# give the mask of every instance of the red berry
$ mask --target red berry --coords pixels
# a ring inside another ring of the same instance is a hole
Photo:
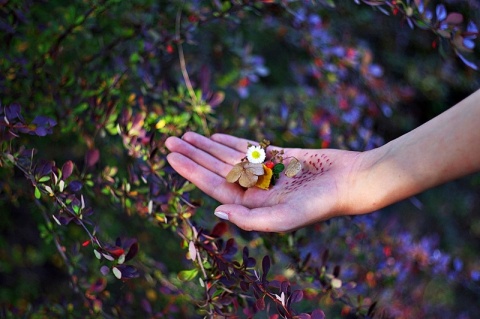
[[[266,161],[264,165],[270,169],[273,169],[274,165],[275,164],[271,161]]]

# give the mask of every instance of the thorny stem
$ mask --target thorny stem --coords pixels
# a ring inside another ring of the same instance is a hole
[[[65,264],[69,275],[69,279],[71,283],[74,288],[74,291],[78,293],[81,297],[84,302],[88,303],[88,300],[83,293],[80,293],[81,289],[76,281],[74,280],[72,270],[74,267],[65,253],[62,246],[59,241],[59,237],[54,229],[49,229],[52,234],[53,239],[57,250]],[[41,212],[44,219],[47,224],[51,221],[50,220],[47,214],[45,207],[35,198],[35,203]]]
[[[96,243],[100,248],[103,248],[101,244],[98,239],[95,238],[88,229],[81,219],[79,219],[77,215],[57,196],[54,193],[53,196],[56,202],[71,215],[76,218],[76,219],[82,227],[86,232],[92,241]],[[31,167],[27,169],[21,165],[16,161],[14,161],[14,165],[23,172],[27,179],[36,187],[37,187],[43,191],[46,192],[42,184],[38,185],[31,171]],[[37,204],[38,200],[36,200]],[[39,202],[37,205],[38,206]]]

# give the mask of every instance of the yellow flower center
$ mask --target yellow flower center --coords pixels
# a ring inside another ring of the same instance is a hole
[[[252,155],[253,158],[257,159],[261,157],[261,155],[259,151],[255,150],[256,151],[253,151],[251,155]]]

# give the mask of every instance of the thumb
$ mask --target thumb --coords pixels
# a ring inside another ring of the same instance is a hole
[[[292,230],[298,228],[298,220],[288,220],[286,217],[293,215],[287,213],[288,209],[287,205],[278,205],[267,207],[262,207],[250,209],[244,206],[236,204],[227,204],[219,206],[215,211],[214,214],[221,219],[227,220],[235,224],[239,227],[245,230],[252,231],[250,230],[269,232],[283,232]]]

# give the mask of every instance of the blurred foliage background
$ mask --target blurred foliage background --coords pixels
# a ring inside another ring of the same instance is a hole
[[[278,146],[366,150],[377,147],[414,128],[457,103],[479,87],[479,49],[474,45],[480,21],[479,4],[475,1],[169,1],[138,0],[16,1],[0,0],[0,90],[1,94],[0,223],[0,316],[7,318],[82,317],[99,318],[122,317],[181,318],[211,317],[328,318],[474,318],[480,311],[478,300],[480,293],[480,175],[473,175],[426,192],[368,216],[336,219],[288,234],[249,233],[217,221],[211,212],[217,204],[187,183],[166,164],[164,141],[169,136],[194,131],[207,135],[220,131],[257,140],[267,138]],[[271,283],[246,283],[255,272],[264,273]],[[284,291],[293,303],[285,305],[275,298]],[[266,288],[259,296],[253,286]]]

